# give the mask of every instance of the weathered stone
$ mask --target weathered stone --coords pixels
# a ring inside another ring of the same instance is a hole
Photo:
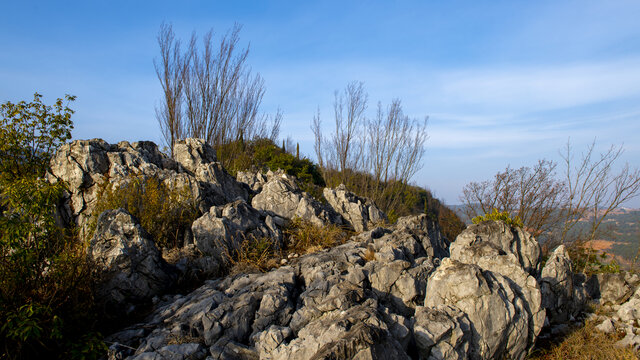
[[[531,315],[528,309],[529,305],[525,298],[509,279],[497,273],[486,271],[475,265],[467,264],[445,258],[428,280],[424,307],[435,307],[439,305],[448,305],[458,309],[466,314],[472,326],[472,335],[469,354],[470,358],[480,358],[487,359],[500,358],[523,359],[535,341],[535,333],[532,337],[531,328],[535,327],[531,322]]]
[[[564,245],[559,245],[553,252],[547,261],[542,271],[540,278],[540,285],[542,293],[542,305],[547,311],[547,315],[550,322],[553,325],[561,324],[569,320],[582,306],[574,300],[574,290],[572,264]]]
[[[255,193],[259,193],[262,189],[263,185],[269,180],[266,175],[260,172],[240,171],[236,175],[237,181],[244,183]]]
[[[217,158],[215,149],[201,139],[191,138],[176,141],[173,148],[174,159],[183,167],[188,171],[195,173],[201,164],[202,165],[217,162]]]
[[[263,238],[282,239],[282,234],[277,226],[272,223],[270,228],[265,222],[265,216],[260,212],[249,205],[242,199],[226,205],[211,207],[208,212],[194,221],[191,228],[194,238],[195,245],[204,253],[218,256],[221,261],[227,260],[224,255],[232,253],[239,248],[241,243],[246,240],[257,240]],[[279,248],[281,244],[277,243],[275,247]]]
[[[335,189],[325,188],[323,191],[323,195],[331,207],[345,219],[347,223],[353,227],[356,232],[361,232],[369,229],[371,225],[379,224],[387,220],[386,215],[370,200],[362,198],[347,190],[346,186],[342,184]]]
[[[262,191],[252,199],[252,206],[257,209],[265,211],[268,215],[275,215],[287,219],[299,218],[309,221],[315,225],[320,226],[327,224],[342,224],[342,217],[331,209],[328,209],[305,192],[301,191],[293,178],[285,174],[281,174],[280,176],[271,178],[263,187]]]
[[[177,143],[174,152],[177,162],[161,152],[154,143],[146,141],[130,143],[125,141],[111,145],[100,139],[77,140],[60,147],[50,162],[50,173],[46,176],[50,182],[65,181],[69,186],[67,204],[59,209],[67,209],[65,214],[60,214],[59,218],[71,220],[80,227],[82,234],[86,231],[89,219],[93,214],[99,188],[106,182],[114,189],[130,181],[132,177],[155,178],[162,182],[171,189],[181,190],[185,188],[192,193],[201,210],[206,211],[211,205],[221,205],[240,198],[248,201],[248,192],[244,185],[240,184],[215,161],[215,152],[200,140],[188,139]]]
[[[638,287],[634,294],[627,302],[623,303],[617,311],[617,314],[623,322],[631,324],[640,325],[640,287]]]
[[[439,259],[449,256],[450,241],[444,237],[437,222],[431,219],[425,214],[409,216],[399,218],[394,226],[394,230],[403,230],[416,236],[419,241],[425,249],[432,249],[432,254],[429,255]]]
[[[606,304],[617,305],[622,303],[628,299],[633,294],[633,290],[626,281],[624,273],[603,273],[596,275],[599,296],[601,304]]]
[[[170,287],[175,279],[169,268],[162,258],[160,252],[145,232],[132,216],[122,209],[105,211],[98,219],[95,235],[91,241],[88,251],[88,257],[99,274],[102,280],[98,288],[98,299],[113,308],[127,309],[127,304],[143,301],[163,292]]]
[[[416,344],[419,350],[419,359],[457,359],[461,360],[469,358],[469,343],[471,339],[471,324],[466,315],[461,311],[455,308],[448,306],[441,305],[431,308],[421,307],[416,308],[415,316],[413,319],[413,331]]]
[[[615,328],[613,322],[612,323],[611,319],[605,319],[602,323],[596,326],[596,330],[597,328],[598,330],[608,334],[615,332]]]
[[[527,272],[535,277],[539,273],[541,260],[541,253],[540,246],[536,240],[527,232],[518,227],[511,227],[501,221],[484,221],[482,223],[471,225],[460,234],[452,245],[450,250],[453,258],[454,252],[458,249],[463,249],[477,243],[482,242],[491,244],[500,251],[506,254],[510,253],[515,255],[519,264]]]

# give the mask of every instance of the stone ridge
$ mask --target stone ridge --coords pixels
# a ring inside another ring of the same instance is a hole
[[[106,182],[114,187],[133,176],[156,177],[170,186],[189,187],[203,215],[191,224],[191,231],[170,266],[135,218],[120,208],[101,213],[87,253],[102,279],[97,292],[115,317],[134,313],[141,303],[153,301],[153,308],[146,319],[108,336],[109,359],[492,359],[497,358],[524,359],[539,338],[561,333],[584,317],[584,307],[592,300],[610,307],[616,315],[600,319],[602,331],[628,331],[620,345],[640,346],[638,328],[639,278],[626,274],[599,275],[589,278],[574,273],[564,247],[557,248],[542,269],[539,243],[524,230],[493,220],[470,226],[452,244],[440,232],[438,224],[424,215],[400,218],[395,225],[384,224],[386,217],[373,203],[348,191],[344,186],[324,190],[325,205],[299,189],[295,179],[282,172],[238,173],[239,182],[218,163],[214,149],[198,138],[177,142],[172,160],[150,142],[108,144],[101,139],[75,141],[60,148],[51,163],[50,181],[66,181],[70,190],[59,216],[84,227],[95,206],[97,187]],[[270,239],[276,247],[283,246],[282,226],[297,217],[317,225],[340,224],[360,232],[343,245],[300,257],[272,271],[215,277],[227,265],[225,255],[238,247],[241,239],[250,237]],[[193,276],[204,284],[188,294],[167,294],[173,287]]]

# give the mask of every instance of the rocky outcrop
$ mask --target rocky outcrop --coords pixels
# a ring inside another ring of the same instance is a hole
[[[163,293],[172,286],[175,276],[162,258],[160,252],[145,232],[132,216],[122,209],[106,211],[99,216],[95,234],[88,249],[88,257],[100,277],[97,293],[99,301],[103,303],[112,311],[118,313],[122,311],[131,312],[135,304],[148,300],[155,296]]]
[[[377,225],[381,224],[387,220],[386,216],[372,201],[362,198],[347,190],[346,186],[342,184],[335,189],[325,188],[322,193],[329,205],[346,220],[346,223],[352,226],[356,232],[361,232],[369,229],[370,225]]]
[[[244,185],[239,183],[216,162],[215,151],[201,140],[189,139],[176,143],[174,150],[175,161],[161,152],[153,142],[144,141],[131,143],[124,141],[117,144],[109,144],[102,139],[77,140],[60,147],[51,161],[51,169],[47,177],[52,182],[62,180],[68,184],[69,192],[63,217],[68,221],[72,221],[86,231],[86,226],[95,206],[97,193],[101,185],[106,182],[114,188],[130,180],[132,176],[154,177],[165,183],[171,189],[189,189],[203,211],[214,205],[222,205],[240,198],[248,201],[248,192]]]
[[[243,171],[239,171],[236,176],[238,181],[244,183],[255,193],[259,193],[264,185],[268,180],[268,179],[274,175],[270,170],[266,175],[260,172]]]
[[[456,308],[450,306],[441,305],[433,307],[418,307],[412,322],[414,336],[416,344],[422,359],[444,359],[461,360],[469,358],[471,335],[471,324],[466,314]]]
[[[540,303],[528,291],[530,275],[523,269],[513,253],[499,255],[509,257],[492,270],[488,270],[491,264],[476,265],[449,259],[448,241],[440,235],[437,226],[424,215],[399,219],[397,226],[377,228],[361,233],[345,244],[293,260],[287,265],[263,274],[242,274],[209,281],[191,294],[162,297],[147,321],[110,336],[112,357],[153,358],[163,356],[178,339],[189,345],[180,350],[198,355],[204,347],[213,359],[292,359],[331,358],[398,359],[419,357],[425,359],[457,359],[524,358],[535,339],[538,318],[532,312]]]
[[[310,222],[317,226],[323,226],[327,224],[342,224],[342,220],[341,216],[331,209],[323,205],[298,187],[294,178],[282,173],[278,176],[272,177],[268,182],[263,185],[261,192],[254,196],[251,203],[254,208],[261,210],[272,216],[276,216],[285,219],[290,219],[299,218]]]

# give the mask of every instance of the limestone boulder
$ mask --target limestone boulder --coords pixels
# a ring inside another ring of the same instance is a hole
[[[352,226],[356,232],[361,232],[367,230],[373,225],[379,224],[387,220],[386,215],[370,200],[362,198],[347,190],[346,186],[342,184],[335,189],[325,188],[323,191],[323,196],[331,207],[345,219],[346,223]]]
[[[418,350],[419,348],[419,359],[439,360],[444,359],[459,360],[468,359],[472,333],[471,328],[471,324],[466,314],[454,307],[444,305],[440,305],[435,307],[419,307],[416,309],[415,316],[412,321],[414,337]]]
[[[191,228],[194,238],[194,243],[204,254],[222,256],[221,252],[237,250],[242,242],[246,240],[257,240],[263,238],[269,238],[276,242],[277,248],[281,245],[278,241],[282,241],[282,234],[279,228],[273,224],[268,226],[267,216],[252,207],[243,200],[239,200],[222,206],[213,206],[202,216],[194,221]]]
[[[553,252],[547,261],[541,273],[540,280],[540,285],[542,293],[542,305],[547,311],[547,315],[549,320],[552,325],[565,323],[581,309],[580,304],[577,304],[574,295],[573,271],[572,264],[567,251],[564,245],[559,245]]]
[[[135,304],[145,301],[167,290],[175,280],[175,276],[172,270],[163,260],[160,252],[144,230],[131,215],[122,209],[104,211],[100,216],[98,220],[95,234],[87,251],[89,259],[100,278],[100,282],[97,289],[97,298],[109,308],[120,312],[119,309],[129,312]]]
[[[317,226],[322,226],[326,224],[342,224],[342,220],[341,216],[331,209],[326,207],[298,187],[294,178],[283,173],[279,176],[271,178],[263,187],[262,191],[253,198],[251,203],[254,208],[261,210],[270,215],[290,220],[290,219],[299,218],[310,222]]]
[[[468,356],[472,359],[491,359],[500,358],[523,359],[534,344],[535,336],[532,336],[531,329],[535,326],[532,322],[532,317],[526,297],[522,295],[520,289],[508,278],[498,273],[481,269],[478,265],[467,264],[445,258],[442,263],[432,274],[428,280],[424,307],[450,306],[463,312],[468,318],[471,325],[471,337]]]
[[[466,249],[473,245],[481,242],[490,244],[504,254],[512,254],[516,257],[517,261],[524,270],[535,277],[539,274],[541,261],[541,251],[540,246],[536,239],[527,232],[518,227],[513,227],[508,225],[502,221],[494,221],[491,220],[468,226],[456,239],[451,248],[451,256],[455,258],[457,251]]]

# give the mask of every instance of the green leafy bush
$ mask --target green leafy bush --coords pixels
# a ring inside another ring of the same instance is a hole
[[[178,188],[171,188],[162,181],[155,177],[133,176],[124,181],[118,186],[113,186],[107,179],[98,191],[97,200],[90,226],[90,233],[94,231],[98,216],[104,211],[112,209],[123,208],[139,220],[141,225],[152,237],[157,246],[170,248],[179,246],[182,242],[185,232],[200,214],[194,198],[188,187]]]
[[[4,183],[23,178],[43,176],[47,168],[53,152],[62,144],[71,138],[72,123],[71,118],[73,111],[68,107],[68,103],[75,100],[74,96],[66,95],[67,106],[60,97],[52,107],[41,103],[41,94],[35,93],[33,102],[28,103],[24,101],[17,103],[6,102],[0,106],[0,150],[0,178]]]
[[[325,183],[321,173],[316,165],[310,160],[306,158],[299,158],[285,151],[276,145],[269,139],[257,139],[248,142],[240,141],[227,144],[217,148],[218,157],[225,165],[228,171],[235,175],[238,171],[253,170],[265,171],[270,170],[274,171],[281,169],[290,175],[295,176],[298,180],[304,184],[310,184],[323,187]]]
[[[54,150],[62,143],[70,138],[72,110],[63,105],[63,99],[58,99],[53,107],[42,104],[40,95],[35,93],[33,102],[6,103],[1,106],[0,135],[0,202],[2,210],[0,216],[0,359],[40,358],[76,358],[66,352],[72,346],[85,347],[80,337],[95,326],[96,320],[92,291],[92,281],[86,260],[84,244],[78,240],[75,230],[58,227],[54,214],[65,189],[64,183],[51,184],[42,179]],[[107,349],[99,339],[84,358],[97,357]],[[75,97],[67,96],[67,101],[72,101]]]
[[[521,219],[517,216],[513,218],[510,217],[509,213],[505,211],[501,212],[494,208],[491,213],[490,213],[472,218],[473,224],[477,224],[484,221],[491,220],[496,220],[503,221],[510,226],[523,227],[523,223]]]
[[[582,272],[588,275],[599,273],[620,273],[620,266],[615,259],[607,260],[609,256],[606,252],[599,252],[591,247],[585,241],[575,241],[568,245],[567,250],[573,265],[574,271],[578,272]]]

